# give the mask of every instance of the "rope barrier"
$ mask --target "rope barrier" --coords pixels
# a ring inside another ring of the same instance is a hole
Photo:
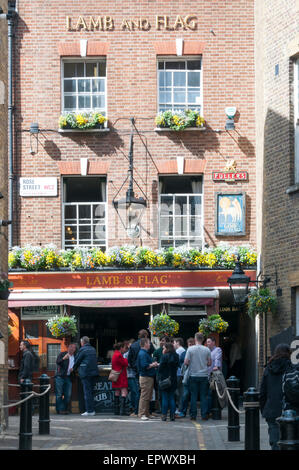
[[[39,396],[39,397],[44,395],[50,391],[51,385],[48,385],[46,390],[43,392],[39,394],[33,391],[31,392],[23,392],[23,394],[30,393],[30,395],[24,399],[19,401],[20,402],[16,402],[9,405],[4,405],[0,406],[0,408],[8,408],[20,405],[22,403],[30,399],[34,396]]]
[[[216,380],[215,383],[215,387],[217,394],[220,399],[223,399],[225,396],[226,393],[228,398],[230,402],[230,403],[233,408],[237,413],[241,414],[245,413],[245,411],[241,411],[238,409],[236,407],[232,400],[231,396],[229,392],[229,388],[227,386],[224,390],[224,391],[223,395],[221,395],[218,389],[218,386]],[[243,403],[243,407],[245,404],[246,403]],[[253,404],[252,406],[254,406]]]

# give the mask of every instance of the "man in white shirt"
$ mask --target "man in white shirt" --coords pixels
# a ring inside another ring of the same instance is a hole
[[[200,394],[200,401],[201,415],[202,419],[207,420],[208,418],[208,395],[209,383],[208,378],[209,372],[208,368],[212,363],[210,349],[202,345],[205,337],[200,333],[195,333],[195,346],[188,347],[184,363],[189,366],[189,384],[191,396],[190,405],[190,420],[196,420],[197,414],[197,402],[198,394]]]
[[[70,412],[68,410],[72,392],[72,384],[71,373],[73,368],[77,346],[77,345],[73,343],[68,346],[68,351],[61,352],[58,356],[56,362],[57,366],[57,370],[55,378],[56,407],[57,414],[67,414]]]

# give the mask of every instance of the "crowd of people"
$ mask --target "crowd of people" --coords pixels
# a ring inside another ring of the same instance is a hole
[[[196,333],[194,338],[189,338],[185,349],[183,338],[160,337],[160,347],[156,349],[150,340],[148,330],[140,330],[136,341],[132,339],[115,344],[111,362],[112,372],[112,388],[114,392],[114,414],[139,418],[144,421],[161,417],[162,421],[167,421],[168,413],[170,421],[185,417],[190,404],[189,415],[191,420],[196,420],[198,414],[197,403],[199,397],[201,417],[204,420],[208,420],[211,415],[212,400],[209,381],[214,371],[222,371],[224,363],[222,349],[216,345],[216,339],[212,336],[206,338],[200,333]],[[67,352],[61,352],[56,359],[57,371],[55,377],[56,409],[58,414],[67,414],[72,392],[72,374],[77,371],[82,383],[86,410],[82,416],[95,416],[93,393],[95,381],[99,375],[96,350],[90,344],[89,338],[85,336],[80,341],[81,347],[78,351],[75,343],[69,344]],[[287,344],[279,344],[264,371],[260,388],[260,407],[262,415],[268,424],[269,442],[273,450],[278,450],[279,428],[276,418],[281,416],[283,409],[293,409],[299,414],[299,397],[292,403],[288,403],[284,390],[287,371],[298,370],[291,364],[291,350]],[[22,355],[19,377],[20,384],[27,378],[31,380],[36,359],[28,341],[21,341],[20,348]],[[235,370],[239,372],[241,356],[236,346],[232,351],[230,364],[235,365]],[[128,394],[130,411],[128,411]]]

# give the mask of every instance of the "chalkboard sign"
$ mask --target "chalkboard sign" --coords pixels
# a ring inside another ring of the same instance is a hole
[[[94,404],[96,413],[103,412],[113,412],[114,402],[114,392],[112,389],[112,382],[108,381],[108,377],[104,377],[100,376],[97,380],[94,386]]]

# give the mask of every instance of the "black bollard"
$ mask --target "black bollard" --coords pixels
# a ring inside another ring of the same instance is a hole
[[[214,420],[221,420],[221,408],[219,404],[218,397],[216,389],[212,389],[212,405],[211,412],[213,421]]]
[[[20,419],[19,445],[19,450],[32,450],[32,398],[26,401],[22,403],[21,402]],[[30,395],[32,391],[33,385],[30,379],[26,379],[21,383],[20,396],[21,401],[26,398]]]
[[[243,405],[245,409],[245,450],[260,450],[260,434],[259,411],[259,394],[254,387],[250,387],[247,392],[244,393],[244,400]]]
[[[50,434],[50,429],[49,408],[49,392],[39,397],[39,435],[45,435]],[[45,374],[43,374],[39,377],[40,383],[40,389],[39,387],[40,392],[38,393],[43,393],[47,388],[51,379]]]
[[[228,398],[228,441],[233,442],[240,441],[240,432],[239,417],[239,413],[235,410],[231,404]],[[233,403],[236,408],[239,409],[239,396],[240,394],[239,381],[236,377],[232,376],[227,381],[228,392],[230,395]]]
[[[276,420],[278,422],[280,430],[280,440],[278,441],[278,445],[280,450],[299,450],[299,416],[296,415],[296,411],[292,410],[287,410],[283,412],[281,417]]]

